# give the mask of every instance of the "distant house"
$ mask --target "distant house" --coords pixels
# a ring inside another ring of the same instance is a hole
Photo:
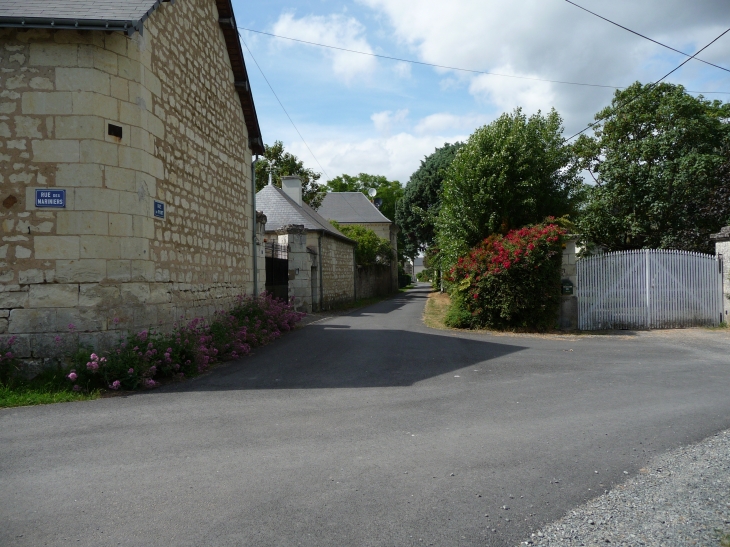
[[[424,261],[424,257],[416,257],[413,262],[413,279],[415,280],[417,275],[423,271],[425,270]]]
[[[265,239],[267,268],[266,275],[266,287],[269,292],[292,299],[296,308],[305,311],[313,311],[330,308],[335,305],[355,300],[355,253],[356,243],[343,235],[324,218],[302,200],[302,185],[299,177],[282,177],[282,188],[269,184],[256,194],[257,209],[266,215]]]
[[[319,214],[328,220],[333,220],[342,225],[361,225],[371,229],[380,237],[389,241],[394,252],[394,258],[391,263],[391,277],[392,283],[391,290],[397,290],[398,284],[397,243],[398,228],[392,221],[383,215],[363,193],[357,192],[332,192],[327,194],[318,210]]]

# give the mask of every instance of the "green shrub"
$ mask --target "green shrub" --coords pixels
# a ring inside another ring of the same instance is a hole
[[[449,311],[448,324],[477,328],[545,330],[555,327],[560,305],[561,247],[561,238],[565,231],[556,224],[548,223],[510,231],[506,236],[492,235],[470,251],[468,255],[459,258],[456,265],[448,271],[445,278],[450,283],[454,303]],[[467,320],[465,313],[470,315],[471,319]]]
[[[379,237],[373,230],[361,225],[341,225],[335,221],[330,221],[332,225],[347,237],[355,241],[357,245],[355,253],[357,265],[366,266],[377,264],[389,265],[393,257],[393,250],[388,240]]]
[[[449,327],[454,328],[472,328],[475,322],[472,314],[466,307],[464,295],[456,292],[451,299],[451,302],[444,318],[444,324]]]

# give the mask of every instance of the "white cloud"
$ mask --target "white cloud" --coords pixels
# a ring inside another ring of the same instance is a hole
[[[526,114],[531,114],[539,110],[546,112],[557,103],[556,91],[551,83],[525,79],[498,78],[490,75],[480,75],[472,79],[469,88],[469,92],[482,101],[491,103],[496,106],[502,111],[510,111],[517,107],[522,107]],[[514,74],[510,67],[501,67],[495,71],[504,74]]]
[[[440,0],[421,0],[418,5],[400,0],[357,0],[373,9],[390,23],[396,39],[408,47],[419,60],[431,63],[492,72],[500,72],[556,80],[624,86],[638,79],[645,82],[658,78],[681,61],[680,57],[563,2],[547,2],[543,0],[451,0],[446,8]],[[721,21],[727,21],[728,9],[726,0],[647,0],[643,2],[632,0],[582,0],[582,5],[665,43],[692,53],[723,31]],[[569,129],[582,126],[592,119],[594,113],[610,100],[613,90],[479,75],[438,69],[447,79],[446,88],[453,87],[454,81],[470,81],[470,93],[506,111],[520,105],[530,111],[555,106],[565,118]],[[730,53],[730,39],[726,36],[701,55],[724,65]],[[703,70],[702,64],[691,61],[683,71],[672,76],[669,81],[688,84],[689,89],[698,89],[692,81],[694,71]],[[710,81],[702,81],[705,88],[730,87],[727,73],[709,68]]]
[[[311,149],[326,173],[322,175],[322,182],[344,173],[354,175],[361,172],[382,175],[405,184],[411,175],[418,167],[422,159],[447,142],[465,141],[472,129],[464,132],[448,132],[428,134],[416,134],[410,131],[404,130],[392,135],[371,136],[367,127],[349,131],[333,126],[308,126],[301,129]],[[299,157],[308,166],[320,172],[319,166],[308,149],[297,136],[290,131],[286,131],[287,135],[283,138],[286,149]]]
[[[457,132],[466,132],[469,134],[479,127],[489,122],[490,118],[484,115],[473,115],[459,116],[445,112],[443,113],[438,113],[427,116],[420,120],[414,129],[415,133],[422,135],[427,134],[434,135]]]
[[[325,16],[308,15],[298,19],[291,13],[283,13],[273,27],[273,33],[301,40],[369,53],[374,53],[365,36],[365,27],[354,18],[336,14]],[[373,57],[317,47],[318,50],[331,59],[333,73],[349,85],[357,77],[366,77],[372,74],[377,66],[377,60]],[[294,45],[296,42],[281,40],[276,42],[284,47]]]
[[[409,112],[406,108],[395,112],[387,111],[378,112],[370,116],[377,131],[383,135],[388,135],[391,133],[393,125],[398,125],[405,121]]]

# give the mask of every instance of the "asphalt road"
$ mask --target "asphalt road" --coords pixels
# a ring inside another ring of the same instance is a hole
[[[730,427],[730,346],[727,336],[680,331],[634,336],[488,336],[427,329],[420,320],[428,291],[422,287],[389,301],[299,329],[253,355],[190,382],[133,396],[59,405],[0,410],[0,546],[59,545],[96,546],[288,546],[515,545],[541,526],[638,471],[650,456]]]

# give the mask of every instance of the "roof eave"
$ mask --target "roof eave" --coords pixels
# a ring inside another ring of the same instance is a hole
[[[253,154],[263,155],[265,150],[246,67],[237,26],[231,0],[216,0],[220,27],[223,33],[237,89],[249,135],[249,145]]]
[[[108,20],[86,19],[46,18],[30,17],[26,18],[10,17],[0,17],[0,27],[7,28],[41,28],[65,30],[85,30],[108,31],[118,31],[127,33],[130,36],[136,32],[142,33],[143,25],[143,20],[136,21],[132,20]]]

